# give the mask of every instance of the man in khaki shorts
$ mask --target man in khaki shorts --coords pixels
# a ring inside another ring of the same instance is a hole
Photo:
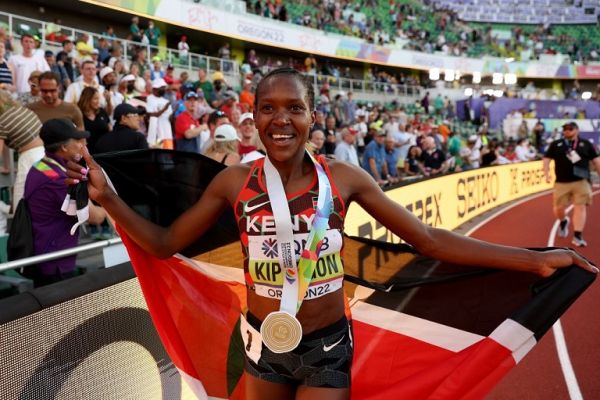
[[[592,143],[579,137],[579,130],[576,122],[570,122],[563,125],[563,137],[551,143],[543,158],[546,180],[550,182],[549,168],[550,160],[554,159],[554,164],[556,179],[554,187],[553,204],[553,212],[560,221],[558,236],[563,237],[568,237],[570,220],[565,211],[569,204],[573,202],[573,223],[574,233],[572,242],[575,246],[582,247],[588,245],[582,235],[586,219],[586,206],[591,204],[592,200],[590,162],[592,162],[596,170],[600,175],[600,158]]]

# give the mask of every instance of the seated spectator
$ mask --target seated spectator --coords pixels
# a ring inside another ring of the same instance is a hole
[[[242,107],[238,101],[238,97],[236,92],[232,90],[227,90],[223,96],[223,103],[219,109],[226,114],[231,121],[232,117],[232,112],[234,108],[240,112],[240,116],[243,111]]]
[[[41,99],[28,105],[28,108],[32,110],[38,116],[43,124],[50,119],[65,118],[73,122],[78,130],[84,130],[84,123],[82,114],[79,108],[73,104],[64,102],[59,96],[59,90],[60,86],[58,76],[53,72],[47,71],[40,75],[38,79],[39,85],[39,90],[41,94]]]
[[[224,124],[216,128],[213,141],[204,154],[208,157],[213,159],[227,166],[232,165],[239,164],[241,159],[238,150],[239,139],[235,128],[229,124]]]
[[[86,60],[91,58],[94,50],[94,48],[89,42],[89,37],[86,33],[82,33],[80,37],[76,40],[75,48],[78,54],[78,59],[82,61]]]
[[[373,140],[366,146],[363,156],[362,166],[375,180],[379,185],[383,185],[387,183],[386,180],[389,174],[387,168],[384,143],[386,135],[385,131],[379,130],[374,136]]]
[[[123,103],[116,107],[114,111],[115,126],[112,131],[100,137],[96,143],[96,149],[97,153],[141,149],[148,149],[148,144],[144,135],[139,132],[140,126],[140,116],[144,111],[127,103]]]
[[[9,92],[4,91],[0,91],[0,138],[8,148],[14,149],[18,154],[17,172],[13,188],[13,210],[15,210],[18,203],[23,195],[25,180],[28,172],[32,165],[41,159],[44,155],[44,150],[43,143],[39,136],[39,132],[41,128],[42,124],[36,114],[27,108],[21,106],[14,100]]]
[[[32,167],[27,175],[24,196],[28,203],[30,212],[33,233],[34,255],[40,255],[74,247],[78,245],[78,234],[71,235],[70,231],[78,221],[76,216],[67,215],[61,208],[68,191],[68,186],[63,182],[67,178],[65,165],[69,161],[77,162],[81,160],[86,141],[89,136],[88,132],[77,130],[70,120],[63,119],[54,119],[46,122],[41,129],[40,136],[44,142],[45,156]],[[42,286],[75,276],[75,266],[76,254],[65,258],[39,263],[35,266],[27,269],[25,275],[33,280],[36,287]],[[106,215],[103,209],[93,205],[91,200],[88,204],[89,210],[89,222],[97,224],[102,222]]]
[[[468,138],[466,146],[461,149],[460,153],[462,160],[462,170],[466,170],[475,169],[480,167],[480,162],[481,154],[479,149],[477,146],[478,139],[477,135],[472,135]]]
[[[88,151],[93,155],[97,153],[96,148],[96,142],[110,131],[110,119],[106,111],[100,106],[101,96],[97,89],[90,87],[86,87],[82,92],[78,105],[80,112],[83,116],[83,123],[86,131],[90,133],[87,143]]]
[[[421,171],[419,165],[422,153],[422,149],[418,146],[414,145],[409,148],[406,158],[404,162],[404,174],[407,176],[413,176],[420,175]]]
[[[18,95],[17,99],[21,105],[26,106],[30,104],[34,103],[40,100],[39,79],[40,74],[41,76],[41,71],[33,71],[29,77],[28,82],[30,89],[28,92],[23,92]]]
[[[255,126],[252,113],[244,113],[240,118],[239,132],[240,134],[240,142],[238,146],[240,156],[242,157],[241,162],[244,163],[249,162],[265,156],[265,150],[258,136],[258,132]]]
[[[199,137],[205,129],[200,122],[193,117],[194,111],[196,107],[197,95],[194,91],[189,91],[184,98],[184,102],[185,110],[177,116],[175,123],[175,150],[199,153]],[[203,140],[208,140],[208,137]]]
[[[205,154],[205,152],[210,145],[211,145],[214,138],[214,134],[217,127],[224,124],[230,124],[229,119],[226,114],[218,110],[213,112],[209,116],[208,121],[207,121],[210,134],[209,139],[205,142],[201,144],[200,151],[201,154]]]
[[[201,89],[203,93],[206,100],[208,101],[209,105],[211,105],[213,98],[213,94],[214,88],[212,82],[208,78],[205,69],[201,68],[198,71],[198,81],[193,83],[193,87],[194,91]]]
[[[437,149],[434,138],[429,135],[422,140],[422,150],[423,150],[420,162],[420,168],[425,176],[435,176],[446,172],[448,167],[445,154],[441,150]]]
[[[150,78],[153,82],[154,81],[159,78],[164,78],[165,76],[165,70],[164,72],[163,67],[160,56],[156,56],[152,58],[152,63],[153,61]]]
[[[341,129],[341,140],[336,146],[334,154],[335,158],[339,161],[347,162],[353,165],[360,166],[358,158],[358,154],[355,145],[356,138],[358,133],[358,131],[352,128],[345,127]]]

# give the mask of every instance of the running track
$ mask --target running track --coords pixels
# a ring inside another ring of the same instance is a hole
[[[568,369],[565,373],[559,359],[555,337],[555,329],[549,331],[540,342],[505,378],[486,399],[500,400],[515,399],[523,400],[586,399],[600,399],[600,284],[595,282],[572,306],[563,316],[560,321],[572,370],[570,379]],[[527,247],[546,247],[552,238],[551,232],[555,221],[551,211],[551,194],[547,193],[540,196],[535,196],[486,221],[472,232],[471,236],[496,243]],[[595,187],[594,204],[588,208],[588,217],[584,234],[589,246],[580,250],[581,253],[597,265],[600,265],[600,191]],[[555,237],[555,246],[570,246],[571,236],[567,239]]]

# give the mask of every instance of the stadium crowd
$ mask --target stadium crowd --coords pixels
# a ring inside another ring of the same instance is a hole
[[[568,54],[572,61],[582,62],[597,61],[600,55],[600,28],[592,25],[564,26],[547,24],[541,25],[510,25],[507,34],[498,34],[495,30],[506,30],[506,26],[466,22],[460,20],[455,12],[437,3],[401,1],[378,2],[370,0],[317,1],[307,0],[296,2],[261,0],[246,0],[248,12],[321,30],[359,37],[370,43],[381,45],[400,41],[404,43],[404,48],[428,53],[441,52],[448,55],[477,57],[484,55],[503,57],[512,57],[517,60],[536,59],[542,54]]]

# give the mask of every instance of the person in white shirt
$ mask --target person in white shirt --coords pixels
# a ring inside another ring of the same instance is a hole
[[[35,55],[35,42],[33,36],[25,34],[21,37],[22,55],[13,55],[9,58],[8,63],[9,67],[14,71],[16,81],[14,82],[17,94],[25,93],[30,91],[29,81],[30,74],[35,71],[45,72],[51,70],[47,62],[43,56]]]
[[[96,88],[99,92],[101,96],[101,107],[106,108],[107,106],[107,101],[106,96],[110,97],[108,93],[105,96],[105,88],[99,84],[96,78],[97,68],[95,62],[91,60],[86,60],[81,65],[80,69],[81,75],[81,79],[70,84],[65,93],[64,101],[76,104],[79,100],[82,92],[84,88],[90,86]]]
[[[516,146],[515,150],[517,161],[521,162],[530,161],[536,158],[536,154],[535,150],[530,146],[528,139],[519,139]]]
[[[354,145],[356,139],[357,133],[355,129],[344,127],[341,131],[341,140],[336,146],[334,155],[337,161],[344,161],[354,165],[359,166],[359,163],[357,151]]]
[[[190,48],[187,42],[187,36],[183,35],[182,35],[179,44],[178,42],[179,58],[180,63],[185,64],[187,64],[189,53]]]
[[[173,137],[172,126],[169,118],[173,112],[169,100],[164,97],[166,91],[167,85],[164,79],[159,78],[152,81],[152,94],[146,98],[146,110],[149,117],[147,141],[150,147],[160,147],[164,141],[173,141]]]

